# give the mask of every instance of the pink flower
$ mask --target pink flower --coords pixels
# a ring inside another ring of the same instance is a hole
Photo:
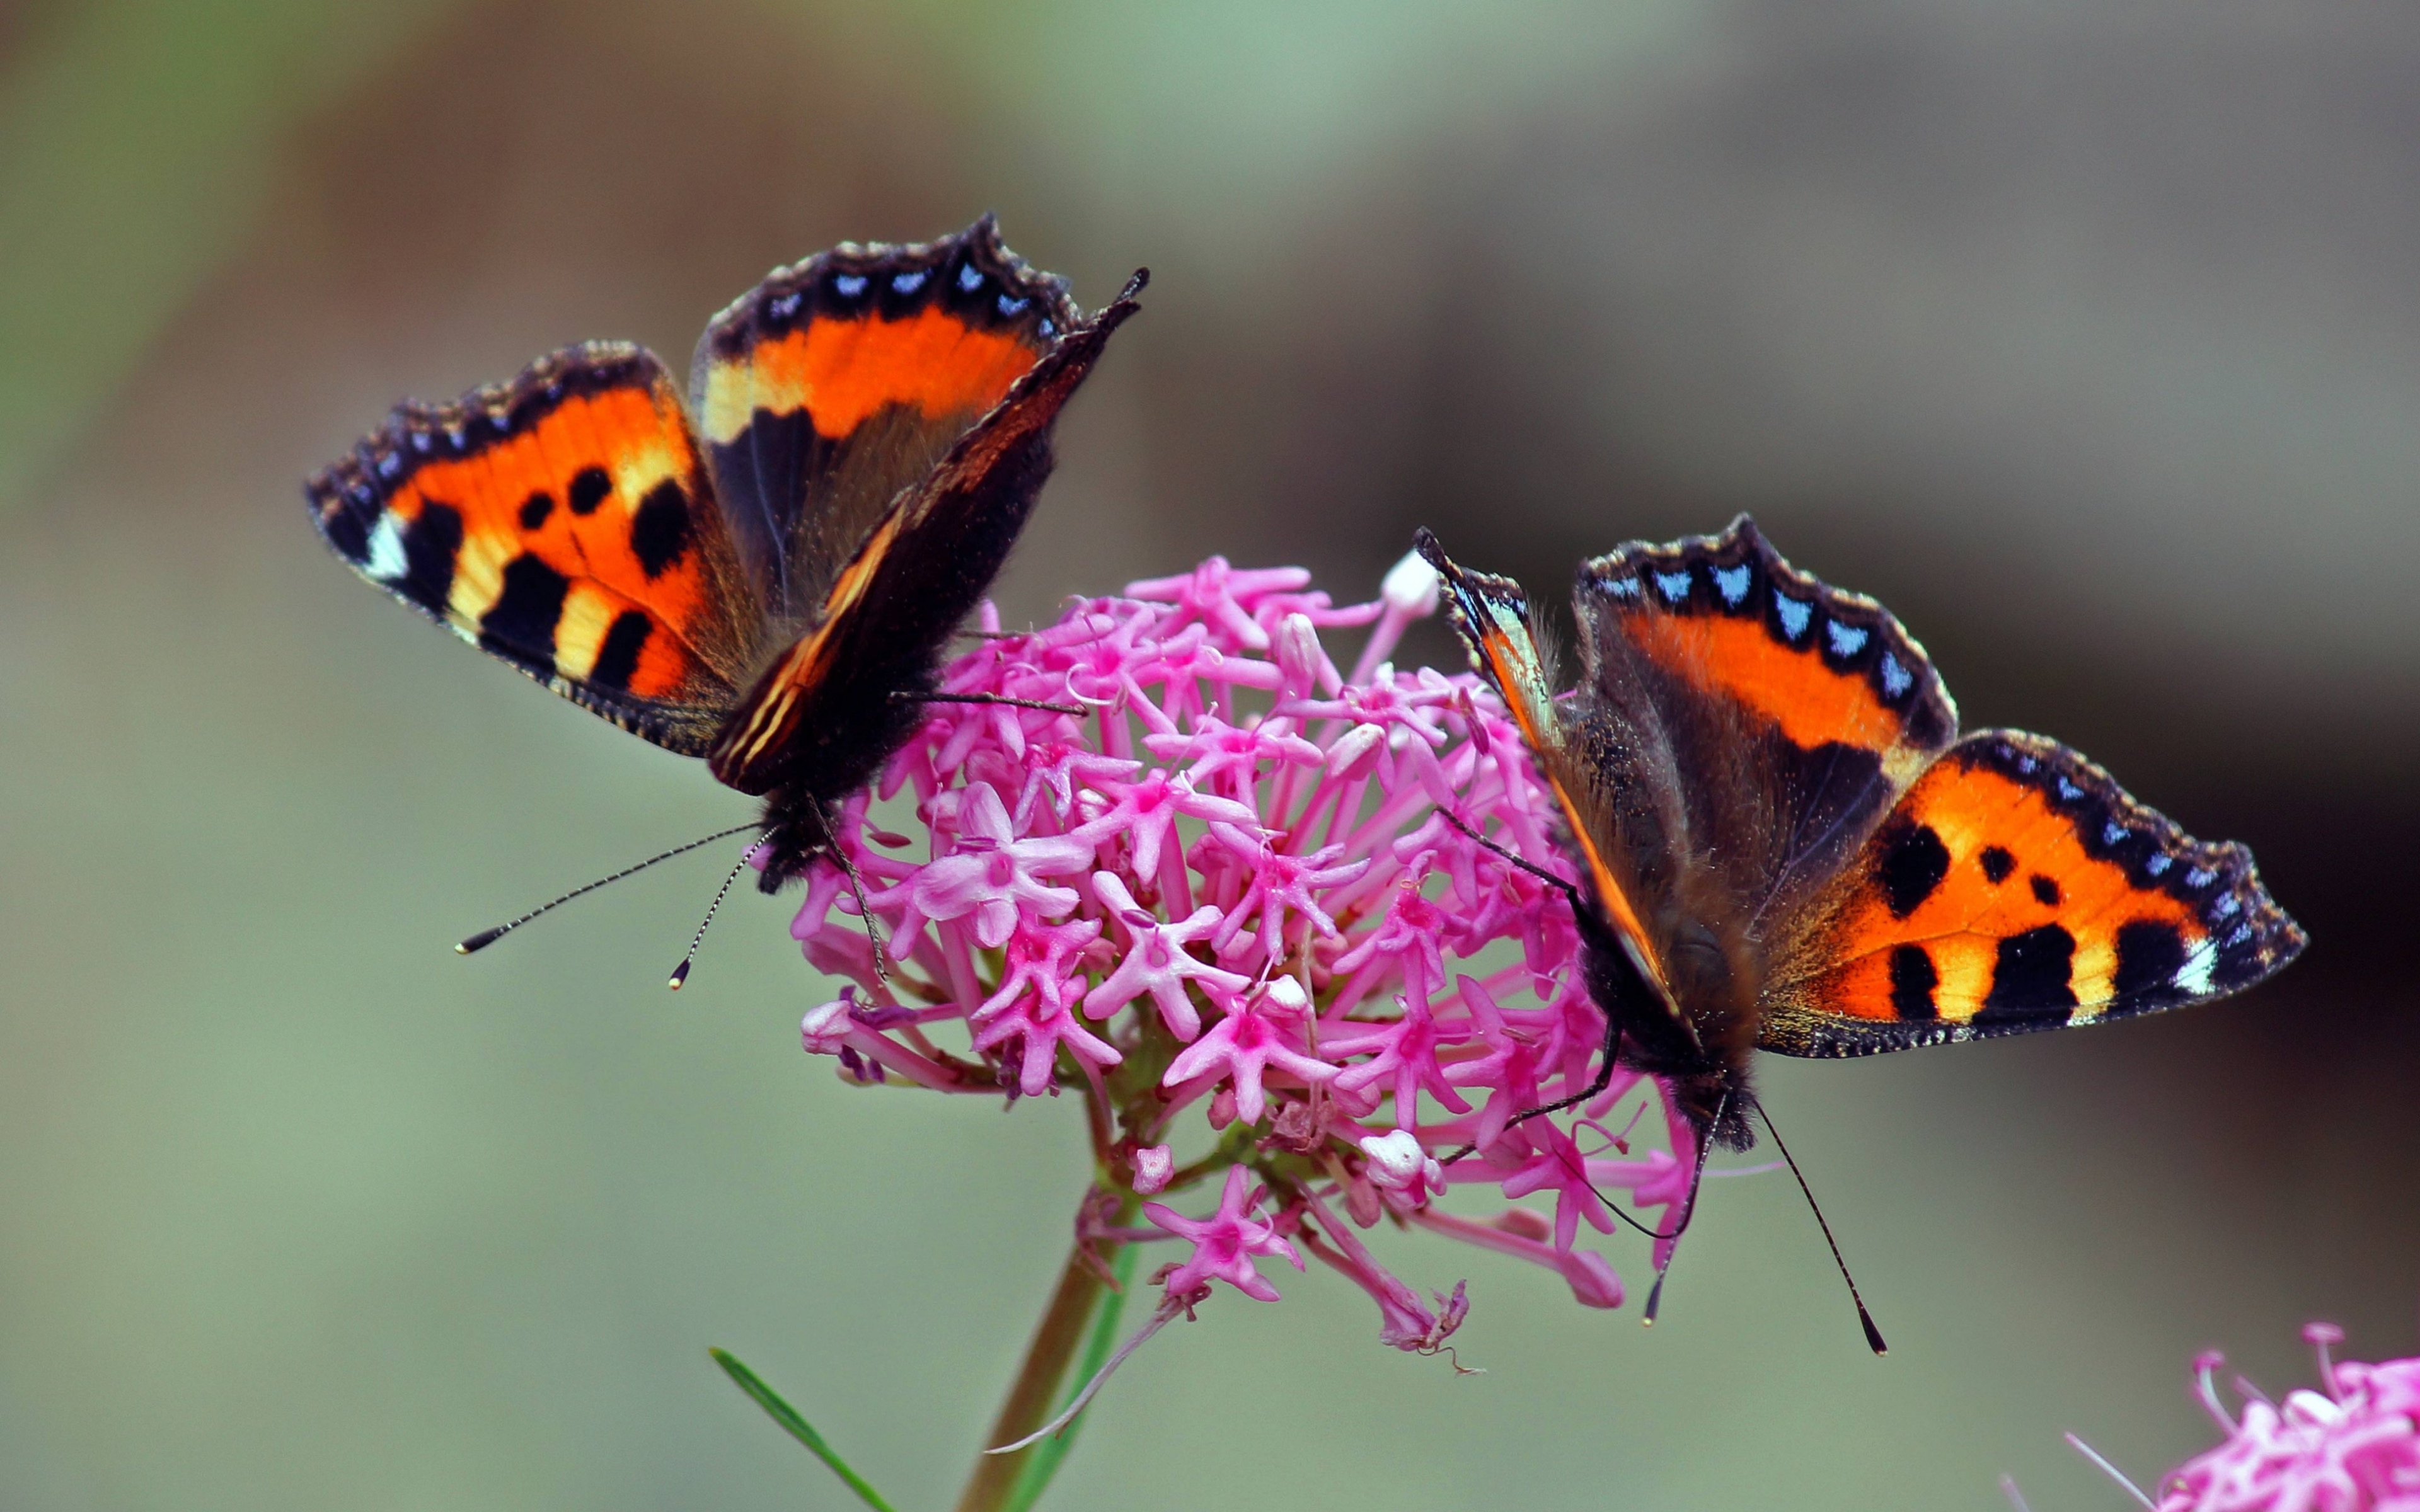
[[[1188,980],[1199,981],[1220,1000],[1233,999],[1249,985],[1249,979],[1199,960],[1185,948],[1211,934],[1223,917],[1222,910],[1206,904],[1183,922],[1162,925],[1138,905],[1122,880],[1109,871],[1094,873],[1094,889],[1102,903],[1113,910],[1132,941],[1113,973],[1086,995],[1083,1009],[1091,1018],[1106,1018],[1140,995],[1150,995],[1165,1026],[1180,1042],[1191,1042],[1200,1033],[1200,1020],[1185,987]]]
[[[1276,1227],[1249,1217],[1264,1195],[1260,1186],[1249,1186],[1244,1166],[1230,1166],[1218,1208],[1208,1219],[1194,1220],[1158,1202],[1146,1203],[1142,1211],[1159,1227],[1194,1244],[1194,1254],[1162,1278],[1167,1294],[1176,1298],[1205,1290],[1210,1280],[1223,1280],[1254,1299],[1272,1303],[1280,1299],[1276,1289],[1259,1275],[1251,1261],[1254,1255],[1279,1255],[1301,1271],[1304,1264],[1291,1243],[1277,1235]]]
[[[1267,1103],[1263,1079],[1270,1065],[1313,1085],[1337,1077],[1336,1067],[1292,1045],[1309,1003],[1292,978],[1279,978],[1265,989],[1235,1003],[1209,1033],[1179,1055],[1170,1065],[1161,1085],[1172,1088],[1206,1075],[1233,1085],[1236,1116],[1248,1122],[1258,1122]]]
[[[2230,1417],[2216,1389],[2214,1374],[2223,1358],[2212,1351],[2195,1360],[2196,1394],[2226,1437],[2226,1443],[2180,1466],[2163,1481],[2156,1503],[2157,1512],[2413,1512],[2420,1507],[2420,1358],[2372,1365],[2332,1362],[2328,1349],[2344,1335],[2331,1324],[2312,1324],[2304,1333],[2316,1348],[2322,1392],[2298,1388],[2277,1404],[2245,1389],[2241,1420]]]
[[[1004,945],[1021,916],[1058,918],[1075,907],[1079,898],[1073,888],[1046,886],[1037,879],[1088,870],[1093,860],[1093,846],[1071,837],[1015,838],[1005,807],[990,785],[977,781],[967,788],[956,807],[960,833],[952,854],[938,857],[892,892],[905,895],[906,908],[921,918],[943,922],[974,911],[977,917],[976,938],[988,949]],[[903,934],[915,932],[903,924]]]
[[[1084,1102],[1095,1156],[1094,1207],[1131,1212],[1147,1196],[1152,1236],[1193,1245],[1167,1273],[1160,1319],[1200,1304],[1214,1278],[1273,1301],[1252,1257],[1314,1256],[1373,1299],[1387,1345],[1439,1351],[1471,1305],[1459,1277],[1415,1288],[1379,1252],[1404,1223],[1557,1271],[1588,1307],[1621,1306],[1623,1287],[1605,1257],[1575,1243],[1582,1227],[1605,1230],[1620,1193],[1668,1231],[1686,1195],[1695,1150],[1652,1083],[1621,1072],[1588,1108],[1510,1125],[1514,1116],[1578,1091],[1594,1074],[1605,1026],[1579,976],[1576,930],[1563,895],[1471,838],[1465,825],[1537,866],[1570,874],[1553,841],[1558,810],[1495,697],[1475,677],[1389,664],[1403,631],[1435,607],[1435,577],[1415,559],[1389,575],[1377,601],[1337,607],[1298,569],[1243,570],[1215,559],[1190,573],[1071,604],[1057,622],[1024,634],[987,633],[943,672],[943,690],[1079,709],[938,702],[876,787],[835,816],[836,845],[858,876],[819,861],[792,930],[811,964],[852,984],[802,1020],[803,1047],[836,1060],[845,1079],[1020,1099],[1066,1092]],[[1441,1211],[1482,1186],[1515,1205],[1486,1224]],[[1226,1182],[1216,1215],[1186,1219],[1181,1193],[1212,1177]],[[1322,637],[1352,625],[1371,627],[1342,674]],[[1642,1122],[1678,1143],[1636,1152],[1608,1128]],[[921,861],[901,836],[910,804],[931,841]],[[859,886],[887,948],[878,960],[857,909]]]

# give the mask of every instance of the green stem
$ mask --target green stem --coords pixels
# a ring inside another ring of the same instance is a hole
[[[1088,1242],[1079,1237],[1071,1250],[1054,1293],[1030,1342],[1023,1362],[984,1444],[985,1448],[1023,1439],[1046,1423],[1065,1395],[1065,1381],[1103,1297],[1111,1297],[1100,1269],[1125,1247],[1109,1241],[1099,1242],[1099,1261],[1087,1255]],[[1042,1487],[1034,1485],[1021,1504],[1016,1500],[1025,1471],[1040,1445],[1003,1454],[981,1453],[956,1504],[956,1512],[1006,1512],[1038,1495]],[[1113,1221],[1124,1226],[1139,1205],[1129,1193]]]
[[[1123,1306],[1141,1253],[1140,1246],[1129,1243],[1118,1247],[1111,1268],[1118,1286],[1102,1296],[1083,1350],[1055,1404],[1059,1412],[1102,1370],[1118,1346]],[[1081,1412],[1056,1434],[1037,1443],[1006,1504],[1005,1512],[1026,1512],[1036,1503],[1073,1447],[1085,1420]]]

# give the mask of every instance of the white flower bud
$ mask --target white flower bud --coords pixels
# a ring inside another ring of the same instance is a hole
[[[1382,582],[1381,598],[1391,610],[1421,617],[1434,613],[1439,602],[1440,580],[1436,570],[1416,551],[1405,555],[1388,571]]]
[[[1135,1153],[1133,1188],[1137,1193],[1147,1196],[1158,1194],[1165,1189],[1173,1173],[1172,1157],[1170,1145],[1163,1144],[1138,1149]]]

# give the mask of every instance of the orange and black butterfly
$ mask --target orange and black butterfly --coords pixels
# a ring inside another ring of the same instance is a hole
[[[2306,936],[2264,891],[2247,848],[2195,841],[2077,753],[2037,734],[1988,729],[1959,739],[1956,710],[1922,649],[1880,605],[1795,571],[1743,516],[1721,536],[1625,546],[1581,567],[1575,594],[1582,671],[1574,694],[1558,699],[1519,584],[1459,568],[1424,530],[1418,548],[1443,576],[1456,625],[1536,755],[1567,821],[1583,895],[1574,898],[1590,994],[1608,1020],[1606,1059],[1663,1076],[1705,1147],[1750,1145],[1750,1052],[1834,1058],[2099,1022],[2203,1002],[2254,985],[2293,959]]]
[[[628,344],[592,342],[542,358],[512,381],[440,407],[408,403],[305,487],[313,518],[332,548],[367,579],[563,696],[659,746],[706,759],[718,780],[766,800],[762,887],[772,891],[829,845],[829,808],[868,780],[918,725],[946,641],[994,580],[1050,471],[1053,422],[1135,305],[1144,273],[1098,316],[1082,316],[1059,278],[1035,272],[1005,249],[989,216],[960,234],[918,246],[845,244],[770,276],[712,321],[696,349],[688,408],[658,358]]]

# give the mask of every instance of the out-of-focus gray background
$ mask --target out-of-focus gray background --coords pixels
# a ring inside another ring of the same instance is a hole
[[[1013,619],[1199,558],[1303,563],[1357,597],[1427,522],[1462,556],[1547,588],[1616,540],[1714,529],[1745,507],[1803,566],[1885,599],[1928,641],[1972,724],[2018,723],[2077,744],[2201,836],[2243,838],[2316,940],[2304,962],[2248,1000],[2102,1030],[1835,1065],[1769,1064],[1764,1084],[1896,1347],[1869,1359],[1797,1194],[1772,1177],[1714,1187],[1652,1335],[1513,1262],[1413,1240],[1387,1249],[1422,1285],[1472,1279],[1466,1377],[1380,1349],[1367,1301],[1331,1275],[1281,1275],[1279,1306],[1225,1296],[1143,1351],[1097,1409],[1057,1506],[1997,1507],[2005,1470],[2041,1509],[2122,1504],[2057,1439],[2072,1427],[2144,1478],[2210,1442],[2183,1383],[2192,1351],[2217,1343],[2273,1393],[2309,1379],[2296,1326],[2333,1318],[2365,1356],[2420,1347],[2420,1000],[2412,974],[2420,723],[2420,14],[2397,5],[1282,2],[1211,8],[962,4],[20,1],[0,23],[0,1504],[29,1509],[823,1506],[842,1492],[711,1371],[708,1342],[755,1362],[907,1508],[948,1501],[1059,1261],[1084,1153],[1072,1108],[847,1092],[797,1050],[796,1019],[826,991],[791,954],[783,908],[739,899],[678,999],[660,986],[716,872],[701,857],[628,883],[467,964],[448,941],[748,808],[704,774],[543,695],[354,583],[307,528],[296,485],[407,393],[442,398],[582,336],[639,337],[679,363],[707,315],[766,270],[838,239],[922,238],[996,209],[1013,244],[1097,304],[1143,262],[1157,281],[1063,432],[1063,468],[1001,593]]]

